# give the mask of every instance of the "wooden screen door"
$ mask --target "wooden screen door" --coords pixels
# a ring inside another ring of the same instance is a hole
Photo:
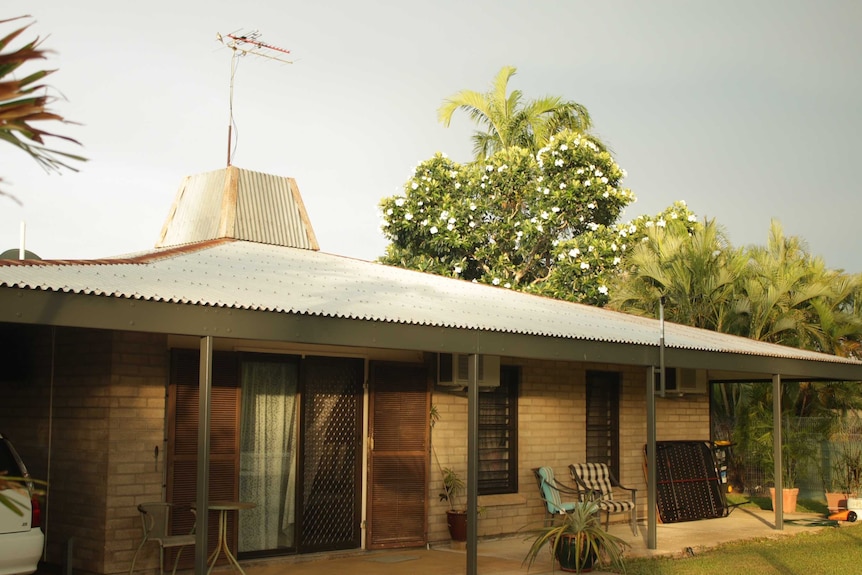
[[[413,546],[424,544],[426,540],[429,444],[429,424],[430,396],[428,392],[427,373],[424,365],[371,362],[370,367],[370,404],[369,433],[370,437],[368,529],[366,546],[371,549]]]

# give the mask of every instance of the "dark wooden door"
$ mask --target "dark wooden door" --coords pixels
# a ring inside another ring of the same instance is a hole
[[[430,396],[428,392],[427,373],[423,365],[372,362],[370,366],[370,434],[368,532],[367,547],[373,549],[422,545],[426,542],[429,441],[429,424]]]

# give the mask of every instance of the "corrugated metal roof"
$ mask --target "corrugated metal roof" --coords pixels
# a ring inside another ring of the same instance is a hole
[[[294,179],[241,169],[230,165],[225,169],[186,177],[181,185],[157,243],[156,247],[170,247],[221,238],[229,238],[313,250],[319,249],[316,238]]]
[[[118,259],[83,261],[22,261],[8,260],[0,262],[0,286],[274,312],[476,330],[628,344],[658,345],[659,321],[608,310],[452,279],[319,252],[243,241],[212,241],[197,245],[145,253]],[[673,348],[859,364],[854,360],[785,347],[670,323],[665,324],[665,342]]]

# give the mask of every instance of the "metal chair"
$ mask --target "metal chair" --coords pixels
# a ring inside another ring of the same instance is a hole
[[[184,535],[170,535],[168,530],[172,504],[165,502],[149,502],[140,504],[137,508],[141,517],[143,533],[143,538],[132,559],[129,575],[133,573],[137,556],[145,544],[149,542],[157,542],[159,546],[159,575],[164,575],[163,567],[164,563],[164,549],[179,547],[173,566],[172,575],[175,574],[183,546],[195,545],[194,526],[190,534]]]
[[[555,481],[553,468],[549,467],[540,467],[532,469],[537,479],[537,484],[548,515],[545,522],[548,525],[552,524],[555,516],[570,513],[579,503],[576,498],[577,492]],[[576,497],[571,501],[563,501],[562,495],[571,496]]]
[[[591,499],[597,503],[600,511],[606,512],[606,531],[609,526],[609,519],[611,514],[629,512],[632,532],[637,536],[637,508],[636,499],[637,489],[622,486],[605,463],[581,463],[569,465],[569,469],[573,480],[579,493],[579,499],[584,500]],[[630,499],[614,499],[614,489],[630,492]]]

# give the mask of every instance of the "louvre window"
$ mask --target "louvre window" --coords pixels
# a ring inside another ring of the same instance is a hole
[[[586,375],[587,417],[586,448],[587,462],[607,464],[613,473],[619,478],[619,408],[620,374],[616,372],[588,371]]]
[[[479,452],[479,473],[478,477],[479,493],[483,495],[518,492],[517,445],[518,428],[517,424],[518,368],[513,366],[500,366],[500,387],[479,393],[479,434],[478,438]]]

